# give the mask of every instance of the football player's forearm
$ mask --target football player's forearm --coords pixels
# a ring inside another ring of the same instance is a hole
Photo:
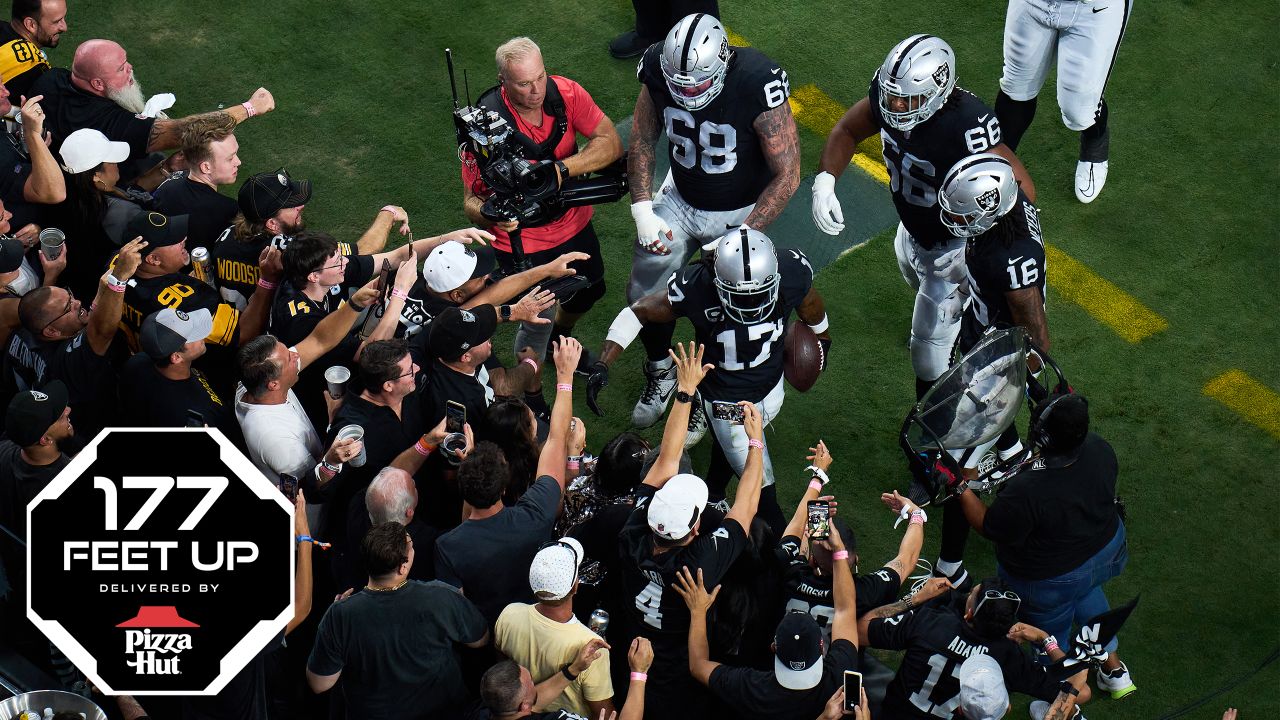
[[[863,98],[845,113],[828,136],[821,155],[819,169],[829,173],[838,178],[848,166],[856,150],[858,142],[875,133],[875,129],[869,120],[869,99]]]
[[[602,349],[599,358],[607,366],[611,366],[622,353],[624,349],[617,343],[606,339],[602,345]]]
[[[784,104],[760,115],[753,125],[761,140],[766,160],[774,176],[772,180],[761,193],[753,209],[744,224],[759,230],[766,228],[779,216],[798,187],[800,178],[800,156],[798,136],[794,118],[788,105]]]
[[[642,87],[638,97],[633,115],[633,129],[628,156],[628,181],[633,203],[650,200],[655,164],[655,149],[659,133],[659,128],[656,110],[649,95],[647,87]]]
[[[1011,314],[1014,324],[1024,327],[1032,341],[1041,349],[1047,352],[1050,348],[1050,340],[1047,329],[1047,321],[1044,311],[1043,299],[1038,288],[1033,287],[1006,293],[1006,299],[1010,307]]]

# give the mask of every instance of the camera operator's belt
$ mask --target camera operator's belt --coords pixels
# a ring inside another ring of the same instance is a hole
[[[548,75],[546,93],[542,110],[553,118],[554,125],[548,138],[540,143],[536,143],[522,133],[518,132],[519,124],[502,97],[501,86],[495,86],[483,92],[477,100],[477,104],[500,115],[512,129],[518,130],[508,136],[524,150],[526,159],[533,160],[554,160],[554,151],[568,129],[568,120],[564,102],[553,77]]]

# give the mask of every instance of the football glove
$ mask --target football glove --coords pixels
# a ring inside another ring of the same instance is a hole
[[[834,192],[835,178],[832,174],[824,171],[815,176],[812,191],[812,216],[816,226],[824,233],[834,236],[842,232],[845,226],[841,206]]]
[[[963,246],[934,259],[934,264],[936,276],[954,283],[961,283],[966,277],[965,254],[965,247]]]
[[[637,240],[639,245],[648,252],[659,255],[669,255],[670,250],[665,243],[673,238],[671,229],[665,221],[652,211],[653,201],[643,201],[631,204],[631,210],[637,229]]]
[[[609,373],[608,368],[603,361],[597,361],[589,368],[587,384],[587,404],[589,409],[598,416],[603,417],[604,415],[597,402],[597,397],[600,391],[609,384]]]

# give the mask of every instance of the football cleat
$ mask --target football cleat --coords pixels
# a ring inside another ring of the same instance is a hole
[[[1075,173],[1075,193],[1078,200],[1086,205],[1096,199],[1105,185],[1108,173],[1108,161],[1096,162],[1078,161]]]
[[[686,450],[691,449],[699,443],[705,435],[708,429],[708,423],[700,396],[695,394],[692,404],[684,446]]]
[[[1099,670],[1096,680],[1098,688],[1109,693],[1112,699],[1118,700],[1126,697],[1136,691],[1136,687],[1125,664],[1121,661],[1120,668],[1110,673],[1104,670]]]
[[[626,59],[641,56],[652,43],[631,30],[621,34],[610,41],[608,48],[610,55],[617,59]]]
[[[655,424],[662,416],[675,391],[677,379],[674,362],[669,359],[644,363],[645,386],[633,410],[632,424],[639,428],[646,428]]]

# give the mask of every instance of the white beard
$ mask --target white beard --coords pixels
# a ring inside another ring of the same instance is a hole
[[[131,83],[123,88],[118,90],[107,89],[106,94],[107,98],[111,100],[124,109],[134,114],[139,114],[144,111],[146,100],[145,94],[136,79],[131,77]],[[167,115],[159,113],[157,119],[167,119]]]

